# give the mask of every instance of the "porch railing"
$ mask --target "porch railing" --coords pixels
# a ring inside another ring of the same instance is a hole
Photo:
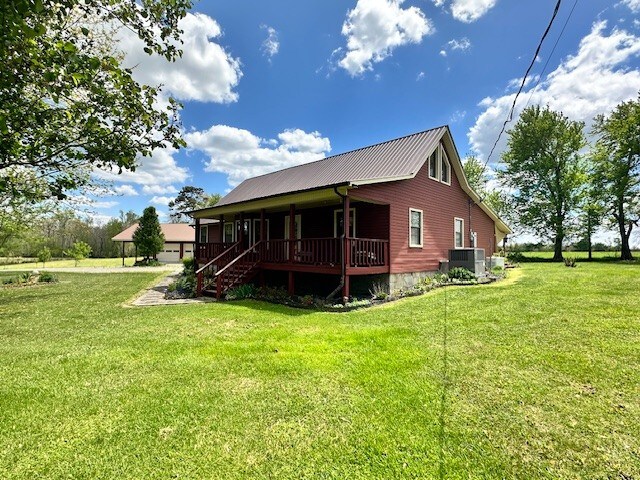
[[[339,265],[342,257],[341,238],[307,238],[297,240],[281,239],[269,240],[262,245],[261,258],[263,262],[272,263],[291,263],[309,265],[332,266]]]
[[[200,243],[197,245],[196,258],[207,261],[215,258],[234,245],[233,243],[215,242],[211,243]]]
[[[389,259],[389,244],[388,240],[378,239],[350,238],[348,240],[351,249],[350,256],[350,267],[367,267],[384,266],[388,265]]]

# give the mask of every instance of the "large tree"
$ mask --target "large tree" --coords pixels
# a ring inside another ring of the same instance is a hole
[[[596,165],[596,176],[607,203],[609,212],[620,235],[621,251],[621,259],[626,260],[633,259],[629,241],[634,226],[638,226],[640,219],[640,96],[637,100],[625,102],[618,105],[609,116],[601,115],[595,118],[594,131],[598,138],[592,154]]]
[[[142,216],[139,221],[139,224],[133,235],[133,242],[137,248],[139,253],[147,260],[154,257],[162,250],[165,240],[164,234],[162,233],[158,218],[157,213],[154,207],[150,206],[145,209]]]
[[[490,186],[490,179],[485,166],[476,156],[470,155],[465,158],[463,162],[464,173],[468,183],[480,197],[482,202],[489,206],[503,220],[510,222],[512,221],[510,208],[509,207],[508,196],[503,192]]]
[[[513,207],[519,223],[529,231],[554,242],[554,261],[563,261],[562,250],[564,240],[571,232],[572,213],[580,201],[582,187],[585,179],[585,168],[579,153],[585,144],[582,122],[571,121],[561,113],[537,106],[533,106],[524,110],[514,128],[509,131],[508,148],[502,157],[505,167],[497,172],[503,184],[513,191]]]
[[[188,186],[184,186],[173,201],[169,202],[168,206],[171,210],[170,215],[171,222],[177,223],[190,220],[184,212],[190,211],[215,205],[222,197],[218,194],[207,194],[201,187]]]
[[[29,202],[49,198],[64,198],[68,192],[92,183],[91,173],[95,167],[118,171],[135,169],[137,156],[149,156],[154,149],[169,146],[176,148],[184,145],[176,119],[178,104],[170,98],[168,107],[160,108],[158,87],[142,85],[133,79],[131,70],[123,67],[117,47],[108,48],[113,39],[100,34],[100,26],[122,27],[135,32],[142,41],[146,53],[161,55],[172,61],[180,54],[178,22],[191,6],[191,0],[160,0],[139,2],[132,0],[13,0],[0,2],[0,158],[0,191]],[[26,171],[37,179],[37,190],[19,180]]]

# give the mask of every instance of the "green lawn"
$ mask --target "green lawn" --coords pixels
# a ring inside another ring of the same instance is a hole
[[[120,306],[156,278],[155,274],[60,274],[61,284],[0,290],[0,478],[194,478],[336,478],[481,478],[602,478],[621,479],[640,478],[640,267],[587,262],[574,269],[551,263],[530,263],[512,272],[508,280],[488,286],[439,289],[427,295],[348,314],[312,313],[256,302],[136,308]]]
[[[620,252],[592,252],[592,261],[617,261],[620,257]],[[551,260],[553,257],[553,252],[523,252],[523,255],[529,260]],[[578,251],[567,251],[563,253],[564,257],[573,257],[581,261],[588,261],[588,252]],[[634,250],[632,253],[636,262],[640,259],[640,252]]]
[[[122,258],[88,258],[78,262],[78,267],[122,267]],[[27,263],[12,264],[4,265],[0,265],[0,270],[9,270],[22,269],[27,270],[38,269],[42,269],[44,265],[40,262],[31,262]],[[76,267],[76,262],[72,259],[68,259],[64,260],[53,260],[45,263],[46,269],[53,268],[59,268]],[[125,260],[125,267],[132,267],[135,261],[134,257],[127,257]]]

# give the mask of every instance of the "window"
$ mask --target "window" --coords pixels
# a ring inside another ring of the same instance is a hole
[[[422,247],[423,243],[423,214],[422,210],[420,210],[409,208],[409,247]]]
[[[451,172],[450,165],[447,155],[443,147],[440,145],[441,155],[441,170],[440,179],[442,183],[450,184],[450,176]]]
[[[260,241],[261,235],[260,229],[261,229],[261,219],[253,219],[252,242],[250,243],[254,244]],[[265,240],[269,241],[270,228],[269,223],[269,219],[265,219]]]
[[[464,220],[460,218],[454,218],[454,244],[455,248],[464,248]]]
[[[226,243],[233,243],[235,238],[234,224],[229,222],[225,223],[224,224],[224,236],[223,241]]]
[[[429,177],[437,180],[438,178],[438,150],[440,149],[436,149],[429,158]]]
[[[334,210],[334,237],[341,237],[344,229],[343,218],[343,209]],[[350,224],[349,234],[350,238],[356,238],[356,221],[355,208],[350,208],[349,215],[349,226]]]
[[[208,243],[208,226],[206,225],[202,225],[204,226],[200,226],[199,242],[202,243]]]

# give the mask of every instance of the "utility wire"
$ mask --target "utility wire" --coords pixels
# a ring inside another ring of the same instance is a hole
[[[553,14],[539,42],[530,64],[526,71],[524,76],[523,76],[521,84],[515,96],[510,110],[506,120],[504,122],[496,140],[493,145],[483,167],[482,174],[484,174],[486,168],[497,146],[500,139],[506,128],[506,125],[512,121],[517,100],[525,85],[527,78],[535,63],[541,49],[543,43],[548,34],[557,15],[561,4],[561,0],[558,0],[554,9]]]
[[[552,49],[539,76],[538,77],[534,86],[532,89],[526,104],[525,103],[525,109],[529,104],[536,89],[540,82],[553,55],[561,37],[562,37],[568,23],[571,18],[577,4],[579,0],[575,0],[573,5],[559,35],[556,40]]]

